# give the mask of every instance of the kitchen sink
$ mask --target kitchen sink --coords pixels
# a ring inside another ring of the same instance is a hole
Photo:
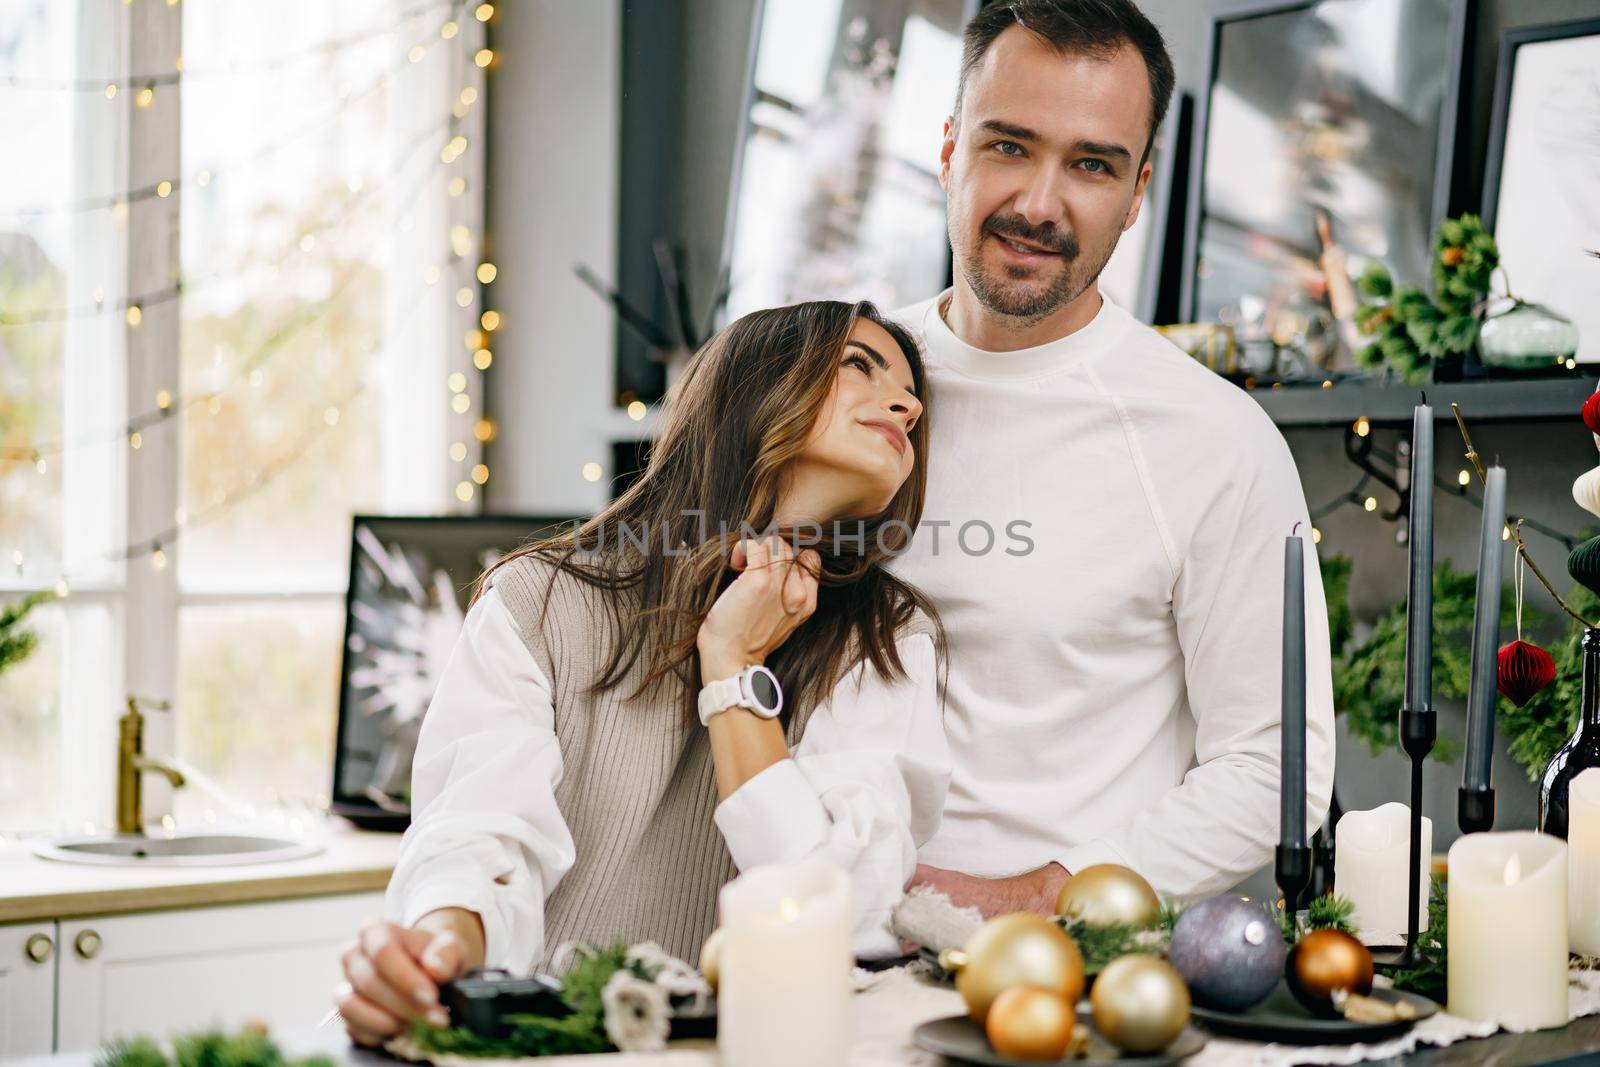
[[[324,848],[321,844],[286,838],[243,833],[207,832],[179,833],[168,836],[150,836],[133,834],[63,837],[35,844],[33,851],[43,858],[66,862],[109,865],[216,866],[265,863],[301,858],[319,853]]]

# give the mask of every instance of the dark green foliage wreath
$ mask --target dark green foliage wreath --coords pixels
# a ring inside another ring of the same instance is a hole
[[[1398,712],[1403,700],[1407,609],[1403,600],[1378,617],[1368,637],[1354,644],[1348,601],[1350,560],[1336,555],[1327,557],[1322,567],[1330,621],[1335,706],[1354,736],[1366,742],[1375,755],[1389,748],[1398,751]],[[1553,756],[1577,728],[1580,712],[1582,628],[1574,623],[1556,642],[1545,644],[1556,662],[1556,680],[1520,709],[1504,698],[1498,700],[1497,726],[1508,739],[1510,754],[1535,781]],[[1456,570],[1448,560],[1434,567],[1434,694],[1439,699],[1465,698],[1470,678],[1470,641],[1476,590],[1476,575]],[[1600,597],[1578,586],[1566,598],[1575,611],[1587,617],[1600,616]],[[1501,596],[1501,628],[1514,627],[1515,606],[1511,587],[1507,584]],[[1449,762],[1461,748],[1454,738],[1441,736],[1434,750],[1434,757]],[[1525,607],[1524,626],[1529,632],[1549,627],[1548,619]]]

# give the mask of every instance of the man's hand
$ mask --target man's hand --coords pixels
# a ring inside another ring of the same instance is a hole
[[[1060,864],[1053,862],[1035,870],[1007,878],[983,878],[932,866],[918,864],[911,883],[926,885],[944,894],[958,907],[976,906],[986,919],[1015,912],[1031,912],[1048,917],[1054,914],[1056,898],[1070,875]]]

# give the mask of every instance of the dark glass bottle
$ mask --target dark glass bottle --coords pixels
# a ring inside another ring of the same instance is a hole
[[[1568,832],[1568,797],[1570,781],[1583,771],[1600,765],[1600,629],[1587,629],[1584,634],[1582,644],[1581,718],[1577,732],[1556,754],[1547,767],[1541,781],[1539,804],[1539,825],[1541,830],[1564,839]]]

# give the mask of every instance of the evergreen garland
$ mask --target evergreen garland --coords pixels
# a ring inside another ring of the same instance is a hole
[[[606,1034],[603,988],[616,971],[628,969],[646,982],[655,979],[655,967],[627,960],[628,946],[620,941],[607,950],[583,952],[563,979],[562,999],[571,1011],[560,1017],[513,1013],[504,1017],[512,1029],[500,1038],[481,1037],[465,1027],[436,1027],[420,1019],[413,1021],[409,1035],[424,1051],[505,1058],[618,1051]],[[95,1067],[336,1067],[333,1061],[321,1056],[292,1062],[285,1059],[260,1027],[248,1026],[233,1036],[216,1030],[174,1038],[174,1055],[170,1059],[154,1040],[144,1037],[120,1040],[107,1045],[95,1062]]]
[[[95,1060],[96,1067],[336,1067],[333,1060],[319,1056],[293,1061],[287,1060],[270,1040],[265,1029],[258,1026],[247,1026],[232,1036],[220,1030],[211,1030],[173,1038],[173,1053],[170,1059],[155,1040],[145,1037],[117,1040],[105,1046]]]
[[[1083,959],[1085,975],[1096,975],[1109,963],[1123,955],[1138,954],[1165,955],[1170,945],[1171,932],[1181,910],[1169,905],[1163,905],[1160,916],[1154,924],[1143,926],[1128,924],[1115,924],[1092,926],[1082,920],[1068,920],[1059,916],[1054,919],[1075,942]]]
[[[1352,644],[1347,591],[1351,563],[1346,557],[1329,556],[1322,565],[1329,613],[1335,707],[1344,717],[1352,734],[1367,743],[1374,755],[1388,749],[1399,751],[1398,711],[1403,701],[1406,636],[1406,606],[1403,599],[1378,618],[1366,640]],[[1576,730],[1581,714],[1582,627],[1575,623],[1549,648],[1556,665],[1556,680],[1519,709],[1504,697],[1498,699],[1497,728],[1508,740],[1510,755],[1523,767],[1531,781],[1537,781],[1551,758]],[[1434,609],[1433,686],[1437,698],[1465,699],[1470,679],[1470,641],[1476,594],[1476,575],[1456,570],[1448,560],[1436,565],[1433,581]],[[1600,614],[1600,596],[1576,586],[1566,597],[1573,609],[1589,618]],[[1515,601],[1509,584],[1501,594],[1501,625],[1504,630],[1514,627]],[[1448,762],[1461,750],[1456,739],[1441,735],[1433,751],[1434,758]],[[1525,606],[1524,627],[1532,630],[1549,624],[1547,619]]]
[[[1468,351],[1477,340],[1483,303],[1489,292],[1492,274],[1499,262],[1497,244],[1476,215],[1466,214],[1443,222],[1435,239],[1432,271],[1433,297],[1416,287],[1396,287],[1388,269],[1375,261],[1356,279],[1357,290],[1374,301],[1356,308],[1355,321],[1361,332],[1375,339],[1354,355],[1358,364],[1371,369],[1389,368],[1412,382],[1424,380],[1435,361]]]

